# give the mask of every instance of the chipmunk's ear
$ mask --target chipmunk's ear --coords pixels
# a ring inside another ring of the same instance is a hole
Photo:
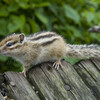
[[[25,37],[25,36],[22,32],[19,37],[20,44],[21,43],[22,43]]]

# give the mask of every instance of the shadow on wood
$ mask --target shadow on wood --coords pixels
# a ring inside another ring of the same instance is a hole
[[[81,61],[72,67],[68,62],[62,61],[63,69],[56,70],[52,67],[52,63],[45,63],[32,68],[28,71],[28,76],[27,78],[23,77],[20,73],[14,72],[6,72],[4,76],[5,77],[5,81],[3,82],[7,91],[9,98],[13,98],[15,100],[100,100],[100,60],[94,59],[90,59],[92,60],[85,60]],[[2,99],[0,99],[0,100],[4,100]]]

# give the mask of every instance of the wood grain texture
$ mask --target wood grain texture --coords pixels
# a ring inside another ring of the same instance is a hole
[[[8,91],[9,97],[12,97],[12,99],[17,100],[100,100],[100,67],[100,60],[92,59],[88,60],[83,60],[73,66],[69,63],[65,61],[62,61],[63,69],[56,70],[52,67],[52,63],[46,63],[32,67],[28,72],[28,74],[27,78],[23,77],[20,73],[12,72],[6,72],[5,75],[5,83],[7,87],[6,88]],[[35,89],[32,88],[35,87]]]
[[[91,93],[95,96],[96,100],[100,100],[100,72],[98,69],[99,66],[100,67],[99,65],[97,68],[97,66],[93,65],[95,64],[90,61],[92,60],[83,60],[85,61],[81,61],[78,65],[75,65],[75,68],[78,73],[79,74],[81,78],[89,89],[91,90]],[[100,65],[100,62],[99,63]]]
[[[40,100],[36,94],[35,93],[32,87],[29,83],[25,78],[24,76],[19,73],[15,72],[6,72],[5,75],[5,77],[7,81],[7,87],[9,91],[9,93],[11,96],[11,98],[12,96],[14,100]]]

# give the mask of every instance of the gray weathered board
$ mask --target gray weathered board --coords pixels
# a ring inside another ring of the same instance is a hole
[[[5,81],[2,83],[4,84],[8,94],[8,97],[15,100],[100,100],[100,60],[96,59],[92,59],[90,60],[83,60],[73,66],[67,62],[63,61],[62,60],[63,69],[56,70],[53,68],[51,63],[45,63],[41,65],[36,66],[32,68],[28,71],[28,75],[26,79],[22,74],[15,72],[6,72],[4,76],[5,77]],[[3,99],[0,93],[0,100],[4,100]]]
[[[0,100],[4,100],[4,99],[1,93],[0,94]]]

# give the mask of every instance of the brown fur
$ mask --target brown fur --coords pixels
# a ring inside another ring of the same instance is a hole
[[[84,45],[74,45],[66,44],[63,38],[55,33],[51,32],[42,32],[44,33],[28,36],[30,37],[25,37],[25,40],[23,34],[14,34],[5,38],[5,39],[0,42],[0,53],[5,55],[13,57],[17,59],[23,64],[25,68],[31,64],[35,65],[36,64],[48,61],[52,61],[56,60],[57,61],[56,68],[58,63],[63,57],[67,56],[68,57],[86,58],[89,57],[100,57],[100,47],[96,45],[88,45],[90,46]],[[6,45],[9,41],[13,41],[14,43],[15,44],[10,47],[7,47]],[[22,42],[20,42],[20,37],[22,37]],[[20,36],[21,35],[23,36]]]

